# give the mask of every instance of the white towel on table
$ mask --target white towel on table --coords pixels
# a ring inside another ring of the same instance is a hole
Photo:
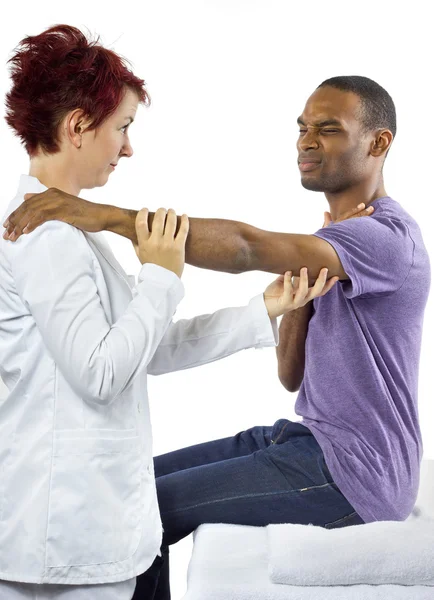
[[[188,590],[182,600],[434,600],[434,587],[424,586],[375,585],[329,586],[297,586],[276,584],[271,582],[268,575],[267,527],[257,527],[216,524],[206,524],[199,527],[195,534],[193,552],[189,567]]]
[[[272,582],[297,586],[325,586],[367,584],[391,584],[407,586],[415,585],[434,586],[434,519],[417,511],[405,522],[388,521],[378,522],[329,530],[318,526],[293,524],[271,525],[267,526],[269,555],[268,572]]]

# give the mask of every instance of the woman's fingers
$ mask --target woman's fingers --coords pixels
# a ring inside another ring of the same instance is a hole
[[[323,228],[328,226],[331,222],[332,221],[330,212],[324,212],[324,219]]]
[[[294,292],[292,282],[292,271],[287,271],[283,276],[283,293],[282,295],[283,305],[288,307],[292,305]],[[281,281],[280,276],[277,280],[277,282]]]
[[[366,207],[365,203],[361,203],[357,206],[347,211],[340,216],[335,222],[339,222],[345,220],[356,217],[356,218],[371,215],[374,211],[374,207],[370,206]]]
[[[135,224],[138,241],[141,239],[149,239],[149,231],[148,220],[149,212],[147,208],[143,208],[137,213],[136,217]]]
[[[329,280],[326,283],[322,291],[318,295],[318,296],[322,296],[326,295],[339,280],[339,278],[340,277],[337,276],[333,277]]]
[[[189,219],[187,215],[183,214],[181,217],[180,226],[179,230],[176,236],[176,241],[180,243],[181,245],[185,245],[189,230]]]
[[[328,269],[326,268],[322,268],[313,286],[309,288],[308,285],[308,276],[307,269],[303,268],[300,272],[300,285],[294,297],[294,302],[298,308],[317,297],[323,296],[330,291],[335,284],[339,281],[339,277],[335,276],[327,281]]]
[[[312,299],[321,295],[324,290],[327,283],[327,279],[328,269],[326,268],[322,268],[314,284],[308,291],[305,298],[306,302],[312,300]]]
[[[177,216],[174,210],[170,208],[167,212],[166,223],[165,222],[164,236],[169,236],[172,240],[175,236],[176,229],[177,223]]]
[[[304,301],[307,294],[309,290],[308,279],[308,271],[306,267],[303,267],[300,271],[298,287],[297,291],[295,292],[294,299],[294,303],[301,306]]]
[[[154,218],[152,223],[152,227],[151,236],[156,237],[163,237],[165,228],[166,218],[167,212],[165,208],[160,208],[154,213]]]

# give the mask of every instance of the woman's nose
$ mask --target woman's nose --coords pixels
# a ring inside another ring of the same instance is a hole
[[[122,155],[126,157],[130,157],[134,154],[133,149],[130,143],[129,142],[123,146],[122,151]]]

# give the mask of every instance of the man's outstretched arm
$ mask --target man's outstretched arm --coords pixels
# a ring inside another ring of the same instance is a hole
[[[190,227],[186,245],[186,262],[194,266],[212,270],[238,273],[255,270],[264,271],[281,274],[290,269],[296,277],[303,266],[308,267],[310,279],[316,279],[322,267],[328,267],[329,277],[337,276],[341,279],[347,278],[336,252],[328,242],[311,235],[280,233],[266,231],[242,222],[223,219],[206,219],[189,217]],[[104,229],[124,236],[134,241],[135,235],[135,211],[124,210],[109,206],[101,215],[105,222]],[[149,214],[149,225],[151,229],[154,212]],[[178,216],[178,227],[180,221]]]
[[[194,266],[213,270],[237,273],[254,270],[265,271],[280,274],[290,270],[297,276],[304,265],[308,268],[310,278],[315,281],[322,267],[328,268],[328,277],[337,276],[341,279],[348,279],[336,252],[328,242],[312,235],[268,232],[242,222],[220,219],[190,218],[190,229],[186,245],[186,262]],[[60,220],[86,231],[95,231],[108,230],[123,236],[136,243],[135,220],[138,211],[118,208],[114,206],[91,203],[51,187],[41,194],[27,195],[28,199],[9,216],[5,226],[8,232],[14,235],[8,238],[14,241],[23,233],[28,233],[47,220]],[[154,213],[150,213],[149,224],[151,229]],[[358,207],[354,212],[361,213]]]

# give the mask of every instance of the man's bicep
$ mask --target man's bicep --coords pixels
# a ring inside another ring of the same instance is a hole
[[[322,268],[328,268],[328,278],[338,276],[340,280],[349,279],[338,255],[331,243],[313,235],[279,233],[263,231],[252,247],[252,263],[255,270],[267,271],[278,274],[282,274],[286,271],[291,271],[298,277],[301,267],[307,267],[310,280],[315,279]]]

